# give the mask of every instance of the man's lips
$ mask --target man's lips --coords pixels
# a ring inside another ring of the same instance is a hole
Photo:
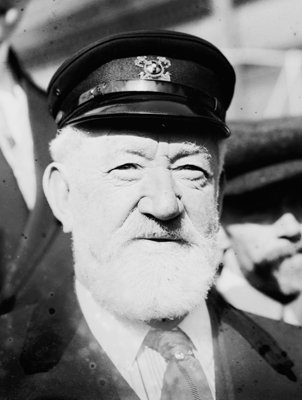
[[[141,237],[139,238],[135,238],[138,240],[142,240],[157,241],[161,242],[168,241],[180,241],[180,239],[171,238],[163,237]]]
[[[184,242],[180,240],[179,239],[165,238],[164,238],[145,238],[144,240],[152,241],[157,242]]]
[[[134,239],[139,240],[144,240],[154,242],[169,242],[182,243],[186,243],[186,240],[182,238],[179,238],[171,236],[144,236],[142,237],[138,237]]]

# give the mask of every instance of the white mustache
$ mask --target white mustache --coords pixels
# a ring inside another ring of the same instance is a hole
[[[119,232],[119,236],[121,235],[129,241],[136,239],[167,240],[183,242],[185,244],[200,244],[201,236],[200,234],[188,218],[184,217],[171,221],[158,221],[153,218],[131,214],[120,229]],[[213,235],[209,235],[210,239],[218,229],[218,217],[215,223],[215,229],[213,229]]]

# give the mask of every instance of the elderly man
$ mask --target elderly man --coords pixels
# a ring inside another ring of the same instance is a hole
[[[271,318],[280,319],[292,324],[302,325],[302,306],[301,302],[302,280],[302,243],[301,239],[302,229],[302,203],[299,189],[302,173],[302,132],[301,127],[302,119],[298,118],[282,119],[246,123],[234,125],[227,155],[225,168],[228,178],[222,219],[230,244],[224,255],[224,267],[218,285],[221,292],[229,302],[240,309]]]
[[[221,193],[223,156],[225,139],[230,133],[223,118],[232,98],[235,78],[231,65],[213,45],[201,39],[176,32],[150,31],[125,34],[102,40],[85,49],[63,64],[51,81],[49,89],[50,108],[59,128],[59,136],[50,144],[53,161],[44,174],[44,188],[54,214],[62,223],[65,232],[72,232],[73,240],[75,280],[62,283],[62,288],[50,293],[47,301],[16,315],[3,318],[5,338],[2,342],[2,398],[25,399],[180,399],[271,399],[298,398],[302,391],[302,362],[300,346],[301,332],[276,322],[247,315],[228,306],[211,288],[218,265],[217,238]],[[25,337],[16,336],[15,331],[25,332]]]
[[[21,304],[31,304],[58,285],[62,278],[71,272],[69,237],[59,232],[58,225],[49,208],[42,189],[42,176],[45,168],[49,162],[48,143],[55,135],[56,127],[48,112],[46,93],[37,86],[22,67],[15,52],[9,46],[29,0],[0,0],[0,178],[0,313],[4,313]],[[52,266],[64,262],[64,267],[58,271]]]

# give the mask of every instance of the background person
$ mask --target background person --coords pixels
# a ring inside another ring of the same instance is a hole
[[[264,121],[252,123],[238,123],[233,125],[233,135],[229,143],[225,165],[227,180],[222,218],[222,222],[227,236],[228,245],[223,258],[224,266],[218,284],[218,288],[228,302],[238,308],[274,319],[280,319],[292,324],[302,325],[302,303],[301,299],[302,281],[302,198],[300,188],[302,177],[302,141],[301,118],[291,118]]]
[[[42,188],[42,175],[45,167],[49,161],[48,142],[55,134],[56,128],[48,112],[46,95],[31,79],[21,65],[16,54],[10,46],[11,41],[28,1],[24,0],[0,0],[0,177],[0,313],[8,312],[20,298],[22,304],[34,302],[44,293],[48,293],[65,274],[69,272],[68,266],[71,262],[71,252],[68,238],[61,235],[53,248],[51,243],[58,234],[58,224],[53,217],[45,199]],[[66,258],[66,268],[59,272],[49,265],[54,264]],[[32,278],[33,272],[39,263],[38,273]]]

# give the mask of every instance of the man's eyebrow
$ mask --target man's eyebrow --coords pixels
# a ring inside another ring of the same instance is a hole
[[[179,159],[184,157],[197,155],[202,154],[209,158],[209,154],[208,149],[204,146],[198,145],[194,143],[186,142],[174,150],[172,150],[171,154],[167,155],[170,162],[174,162]],[[129,155],[133,155],[141,157],[147,160],[153,160],[152,154],[153,152],[149,149],[145,147],[136,146],[130,149],[127,145],[121,145],[114,149],[114,154],[118,156],[127,154]]]
[[[148,152],[146,149],[138,148],[134,148],[130,149],[127,147],[122,146],[118,148],[117,148],[114,153],[117,155],[121,155],[126,154],[134,155],[142,157],[148,160],[151,160],[152,158],[151,154],[148,154]]]
[[[199,154],[203,154],[209,157],[209,153],[206,147],[191,143],[187,143],[182,147],[175,152],[174,154],[169,157],[171,162],[177,161],[176,160],[184,157],[191,156]]]

